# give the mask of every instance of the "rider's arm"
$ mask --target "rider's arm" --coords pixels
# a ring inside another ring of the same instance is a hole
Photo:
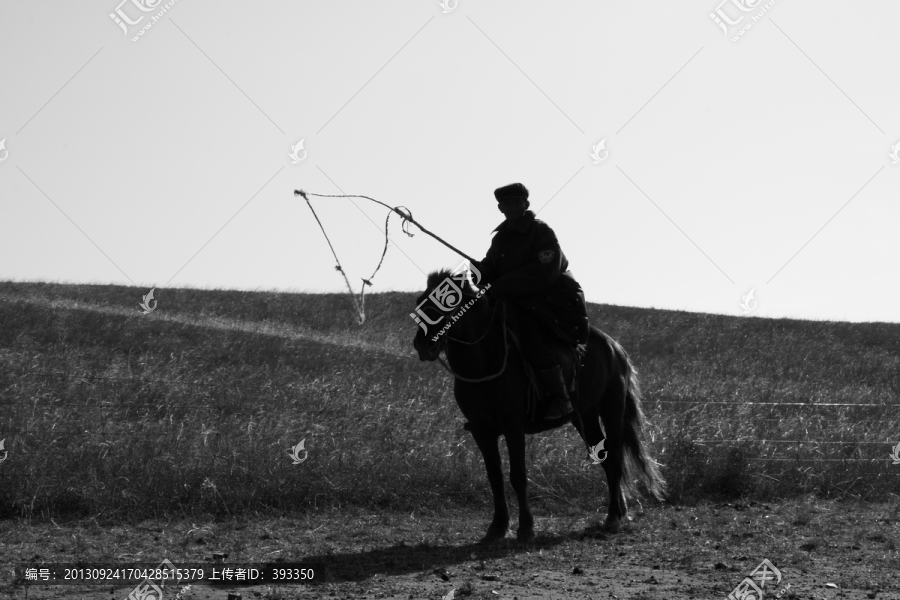
[[[484,288],[486,284],[493,283],[497,277],[497,271],[493,257],[495,253],[495,249],[493,243],[484,259],[475,263],[475,267],[480,271],[481,278],[478,284],[479,288]]]

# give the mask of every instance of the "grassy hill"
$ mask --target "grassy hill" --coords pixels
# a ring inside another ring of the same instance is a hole
[[[309,507],[355,505],[402,508],[443,504],[488,504],[489,494],[480,455],[452,398],[451,378],[437,364],[419,362],[410,345],[416,326],[408,316],[414,304],[412,292],[368,295],[366,324],[357,326],[348,296],[182,289],[157,290],[158,309],[144,316],[137,305],[147,290],[132,287],[0,282],[0,437],[9,455],[0,465],[0,517],[102,516],[108,518],[258,511],[301,511]],[[590,304],[591,322],[622,342],[639,370],[648,419],[647,441],[669,484],[671,501],[718,497],[765,498],[809,493],[877,499],[900,493],[900,468],[887,457],[900,434],[900,325],[770,320]],[[600,467],[588,465],[586,450],[571,426],[528,439],[530,491],[536,506],[565,504],[592,511],[606,504],[605,478]],[[294,466],[287,451],[304,438],[308,459]]]

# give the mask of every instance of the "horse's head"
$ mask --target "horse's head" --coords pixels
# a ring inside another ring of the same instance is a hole
[[[429,274],[427,282],[427,288],[416,300],[416,307],[411,314],[419,326],[413,344],[418,353],[420,360],[434,361],[446,346],[451,325],[459,327],[460,311],[469,311],[474,304],[469,303],[478,298],[480,293],[472,287],[468,280],[454,274],[449,270],[446,269]],[[438,302],[428,297],[437,290]],[[458,297],[462,290],[462,298]]]

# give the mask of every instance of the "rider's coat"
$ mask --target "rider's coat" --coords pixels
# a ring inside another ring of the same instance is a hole
[[[588,338],[588,321],[583,290],[568,269],[568,262],[559,245],[556,235],[546,223],[536,218],[530,209],[516,224],[505,221],[494,230],[496,234],[486,256],[478,265],[482,278],[480,285],[491,284],[491,293],[496,292],[545,325],[559,337],[572,344],[586,343]]]

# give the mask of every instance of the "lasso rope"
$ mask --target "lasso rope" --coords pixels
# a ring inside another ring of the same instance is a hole
[[[294,196],[299,195],[303,197],[314,216],[328,243],[336,262],[335,270],[339,271],[343,276],[355,308],[358,314],[359,324],[363,324],[365,320],[365,286],[372,286],[371,281],[382,265],[389,243],[388,230],[389,220],[392,213],[398,214],[402,220],[402,230],[408,237],[414,237],[408,227],[411,222],[424,232],[473,263],[476,261],[442,239],[426,229],[419,223],[413,219],[411,211],[407,208],[402,206],[394,207],[370,197],[362,195],[328,195],[312,193],[301,190],[294,190]],[[381,258],[375,270],[369,278],[362,278],[360,298],[358,302],[343,268],[320,220],[315,212],[309,199],[310,195],[319,197],[362,198],[376,203],[390,209],[385,222],[385,243]]]

